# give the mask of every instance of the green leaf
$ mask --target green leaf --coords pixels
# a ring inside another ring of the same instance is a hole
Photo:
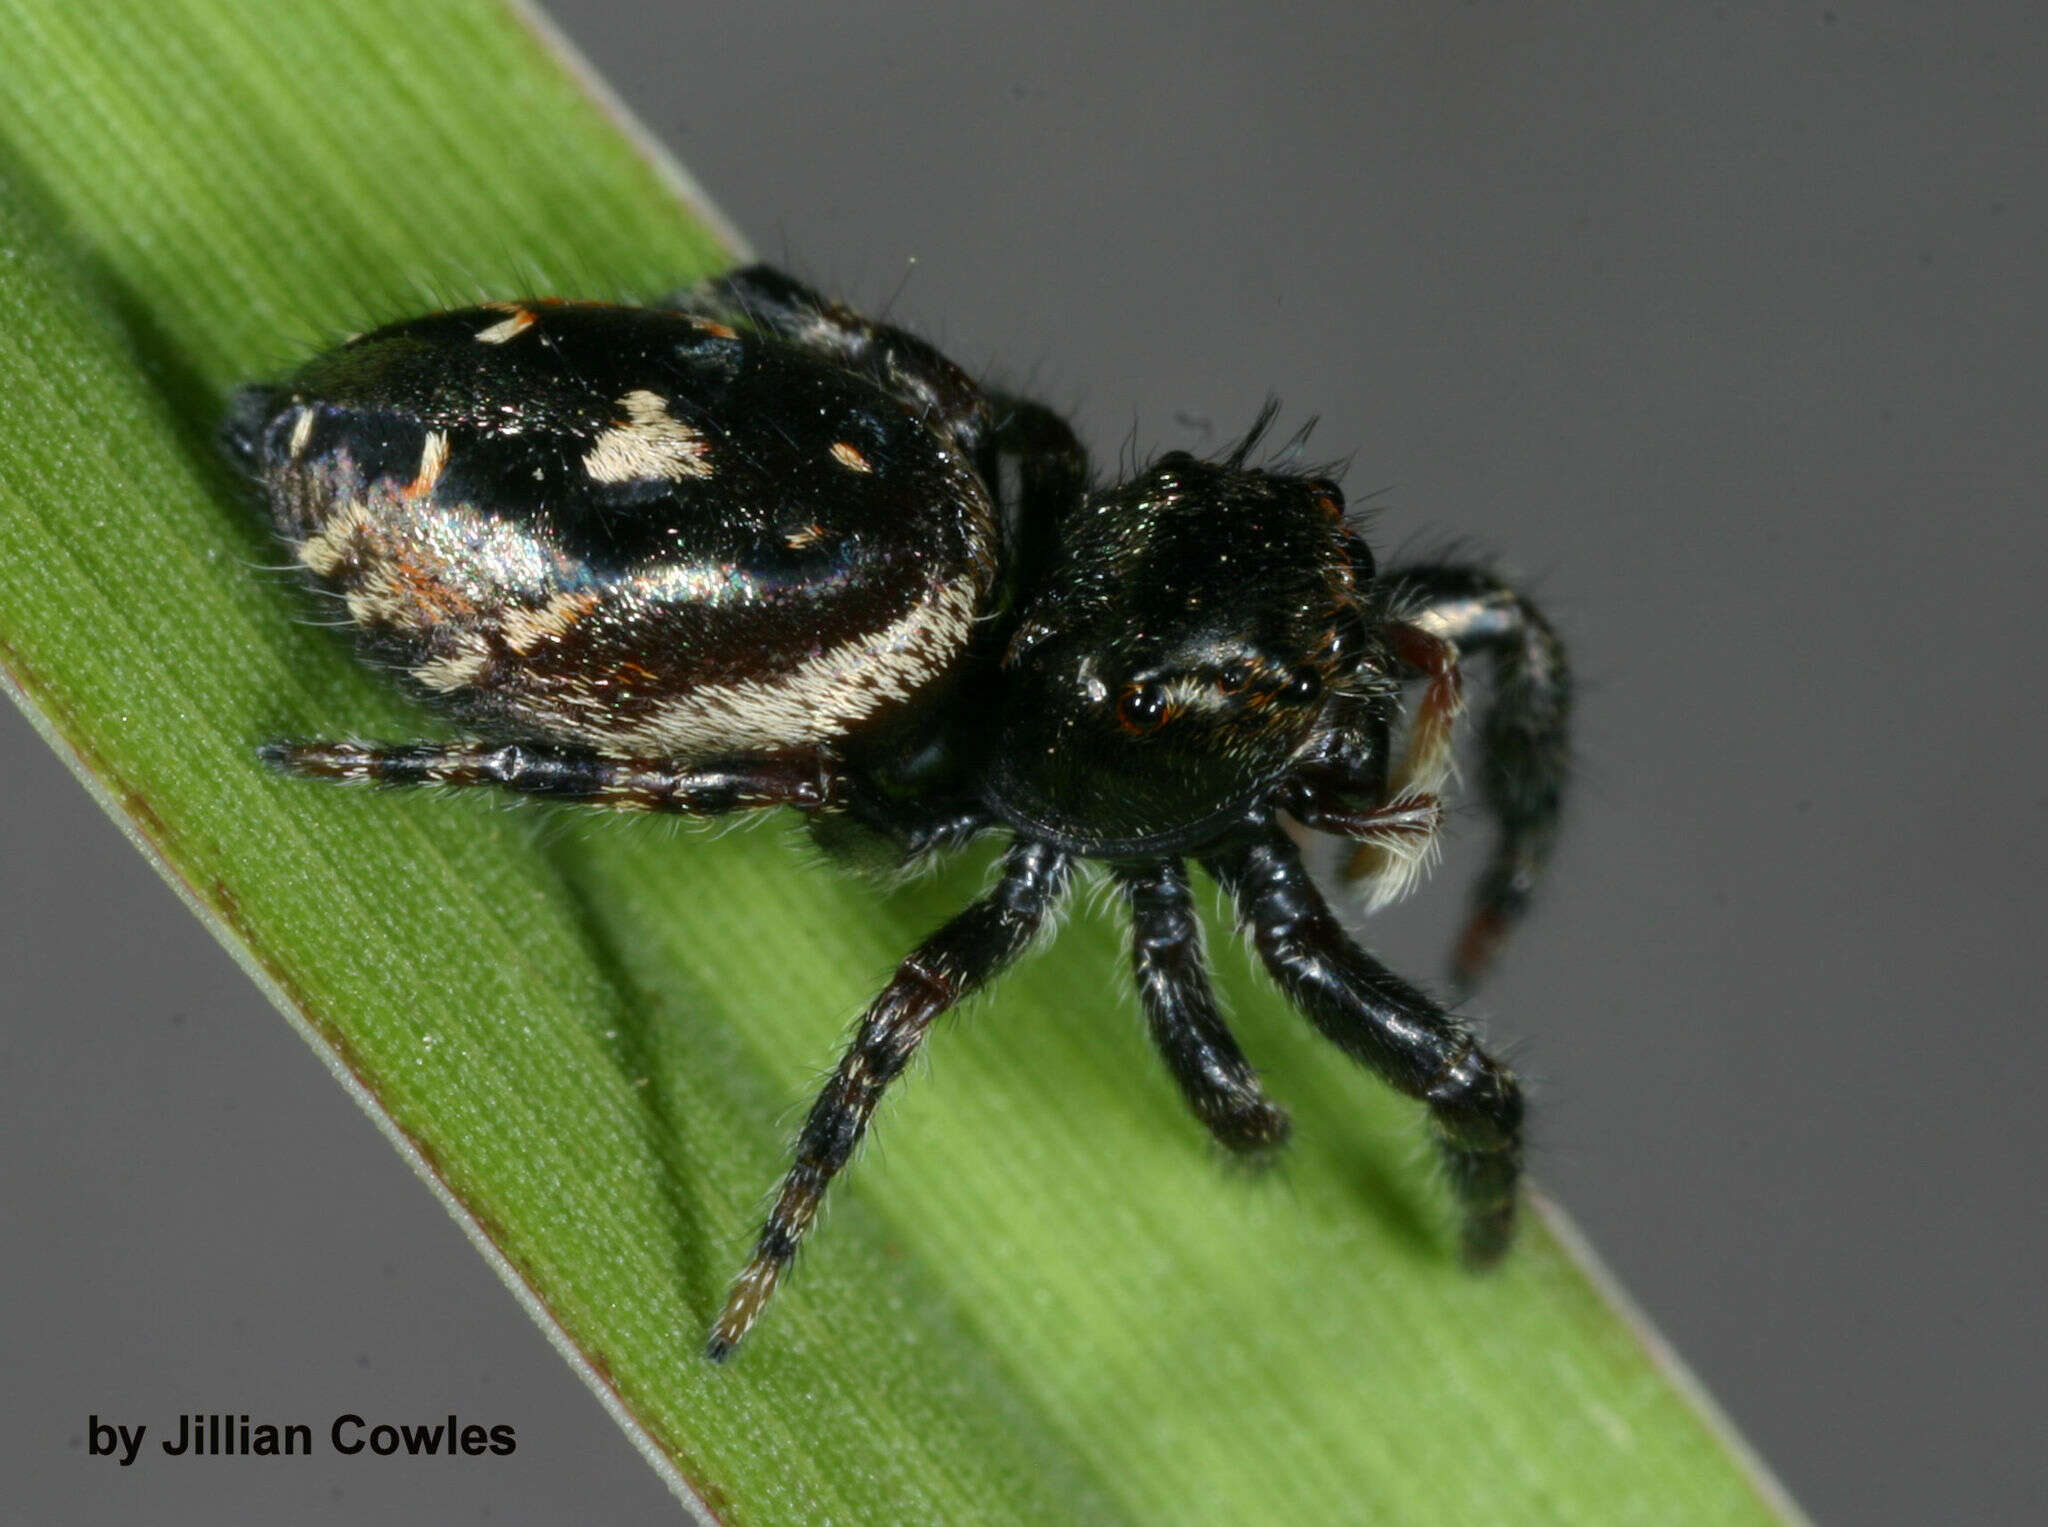
[[[1058,942],[932,1041],[930,1072],[907,1083],[799,1273],[729,1370],[701,1358],[702,1337],[782,1165],[790,1126],[854,1014],[902,952],[981,883],[984,854],[925,884],[886,894],[821,868],[780,821],[725,835],[445,798],[344,793],[267,776],[252,749],[272,734],[412,737],[433,726],[357,665],[291,584],[211,442],[227,392],[367,323],[458,300],[525,293],[650,296],[725,263],[731,246],[683,182],[611,121],[526,17],[486,3],[263,7],[204,0],[0,3],[0,379],[8,402],[0,474],[0,661],[19,700],[392,1137],[421,1161],[684,1496],[733,1521],[1740,1522],[1785,1520],[1790,1508],[1541,1222],[1499,1275],[1473,1279],[1454,1269],[1416,1113],[1311,1038],[1219,936],[1220,976],[1248,1044],[1297,1115],[1298,1143],[1277,1177],[1221,1174],[1142,1040],[1111,919],[1079,910]]]

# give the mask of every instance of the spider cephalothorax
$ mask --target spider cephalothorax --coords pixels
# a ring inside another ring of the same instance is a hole
[[[987,769],[986,800],[1007,823],[1079,852],[1103,856],[1171,851],[1199,844],[1215,824],[1269,793],[1322,725],[1331,693],[1372,686],[1363,643],[1340,641],[1339,632],[1356,632],[1373,591],[1370,555],[1345,531],[1335,488],[1324,480],[1272,474],[1175,454],[1115,489],[1094,495],[1060,520],[1056,547],[1041,570],[1000,661],[1004,692],[999,741]]]
[[[1554,836],[1563,778],[1569,683],[1560,645],[1528,602],[1484,569],[1437,564],[1380,572],[1327,477],[1247,465],[1251,440],[1219,462],[1171,453],[1122,484],[1095,489],[1068,425],[1040,405],[985,392],[923,341],[835,305],[776,271],[753,266],[652,309],[515,301],[410,320],[355,339],[282,383],[241,392],[225,433],[302,566],[343,601],[366,649],[467,726],[474,740],[386,747],[327,742],[268,744],[268,760],[301,776],[386,783],[475,784],[612,807],[704,815],[789,805],[835,850],[880,843],[902,861],[992,830],[1011,838],[997,885],[915,949],[872,1005],[800,1132],[794,1165],[709,1341],[715,1359],[732,1351],[768,1299],[879,1102],[939,1014],[993,978],[1045,924],[1081,858],[1107,863],[1130,909],[1137,988],[1158,1049],[1197,1116],[1224,1145],[1251,1152],[1278,1144],[1288,1126],[1224,1026],[1208,986],[1186,863],[1197,862],[1229,892],[1266,966],[1288,997],[1339,1047],[1429,1107],[1475,1263],[1498,1257],[1512,1233],[1522,1105],[1513,1080],[1439,1004],[1373,960],[1343,933],[1304,869],[1282,817],[1357,841],[1354,867],[1382,898],[1404,887],[1432,847],[1460,695],[1459,654],[1492,656],[1496,692],[1483,729],[1482,781],[1500,829],[1454,968],[1469,983],[1523,907]],[[1424,685],[1398,759],[1391,748],[1404,684]]]

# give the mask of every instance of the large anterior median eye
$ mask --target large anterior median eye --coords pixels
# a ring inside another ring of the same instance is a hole
[[[1292,704],[1307,704],[1321,697],[1323,687],[1321,676],[1315,669],[1305,666],[1296,669],[1282,688],[1279,697],[1284,702]]]
[[[1126,685],[1118,700],[1116,710],[1118,722],[1123,729],[1135,735],[1142,735],[1154,731],[1168,718],[1169,702],[1165,687],[1159,683],[1148,681]]]

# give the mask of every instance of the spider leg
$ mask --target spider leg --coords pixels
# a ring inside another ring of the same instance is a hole
[[[1483,1051],[1472,1034],[1434,1002],[1365,953],[1345,935],[1307,874],[1291,842],[1275,828],[1259,838],[1204,860],[1213,875],[1232,893],[1266,967],[1285,993],[1329,1039],[1403,1093],[1426,1102],[1451,1185],[1464,1210],[1463,1249],[1468,1262],[1484,1266],[1502,1255],[1513,1234],[1516,1185],[1520,1170],[1522,1099],[1513,1075]]]
[[[707,1356],[723,1361],[745,1336],[793,1259],[832,1179],[845,1165],[861,1139],[886,1087],[902,1072],[937,1017],[991,980],[1023,950],[1061,897],[1071,875],[1068,855],[1050,846],[1021,840],[1008,851],[997,887],[952,918],[910,954],[864,1014],[851,1045],[813,1105],[797,1140],[794,1160],[757,1241],[753,1256],[737,1279],[708,1340]]]
[[[279,741],[258,749],[264,761],[287,773],[309,778],[390,785],[495,786],[517,793],[614,808],[708,816],[784,805],[814,812],[841,803],[848,784],[836,761],[818,753],[788,753],[686,767],[661,759],[612,759],[592,753],[520,744],[424,742],[400,745]]]
[[[1499,827],[1496,842],[1474,893],[1470,915],[1453,954],[1453,975],[1461,989],[1469,989],[1487,970],[1509,931],[1525,912],[1556,839],[1568,769],[1568,734],[1572,696],[1571,675],[1562,644],[1541,613],[1521,594],[1488,571],[1465,566],[1427,565],[1389,571],[1402,623],[1453,644],[1461,654],[1486,653],[1493,662],[1493,698],[1480,726],[1480,776],[1483,795]]]
[[[899,328],[874,321],[771,266],[756,263],[716,277],[674,299],[687,311],[734,318],[868,375],[892,393],[922,410],[934,427],[953,435],[972,451],[988,430],[989,413],[986,398],[970,377],[929,343]]]
[[[1010,547],[1009,576],[1014,586],[1028,587],[1052,550],[1058,523],[1084,499],[1090,470],[1087,455],[1067,420],[1051,408],[1029,400],[999,393],[988,396],[993,425],[977,465],[1002,509],[1005,538]]]
[[[1190,1107],[1218,1142],[1236,1152],[1254,1152],[1283,1144],[1291,1128],[1286,1114],[1263,1094],[1255,1072],[1234,1041],[1216,1005],[1206,972],[1200,923],[1191,898],[1186,868],[1178,859],[1116,872],[1131,909],[1133,967],[1152,1038]]]

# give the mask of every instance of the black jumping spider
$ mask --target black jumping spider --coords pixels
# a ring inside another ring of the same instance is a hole
[[[1137,982],[1152,1034],[1182,1093],[1217,1140],[1239,1152],[1277,1145],[1289,1128],[1223,1024],[1208,985],[1186,861],[1198,862],[1229,891],[1273,979],[1328,1038],[1430,1111],[1475,1263],[1498,1258],[1512,1235],[1522,1105],[1515,1081],[1455,1018],[1347,939],[1305,871],[1280,817],[1354,839],[1382,894],[1398,889],[1431,849],[1465,652],[1493,657],[1496,694],[1483,728],[1483,785],[1500,830],[1455,966],[1469,982],[1523,907],[1554,835],[1564,774],[1568,679],[1560,644],[1527,600],[1483,570],[1438,564],[1379,572],[1328,478],[1247,465],[1252,439],[1218,462],[1169,453],[1124,483],[1095,489],[1072,431],[1045,407],[984,391],[930,346],[756,266],[709,283],[665,309],[522,302],[438,314],[374,331],[314,360],[287,382],[240,392],[226,434],[301,564],[345,602],[365,651],[402,672],[481,740],[415,744],[271,743],[263,757],[299,776],[396,784],[482,785],[603,806],[703,815],[790,805],[839,853],[884,846],[900,863],[993,829],[1011,837],[997,886],[916,947],[875,1001],[800,1133],[793,1167],[709,1341],[713,1359],[730,1354],[766,1303],[881,1098],[941,1013],[995,977],[1045,924],[1081,858],[1106,863],[1130,905]],[[1390,745],[1406,681],[1425,685],[1399,762]]]

